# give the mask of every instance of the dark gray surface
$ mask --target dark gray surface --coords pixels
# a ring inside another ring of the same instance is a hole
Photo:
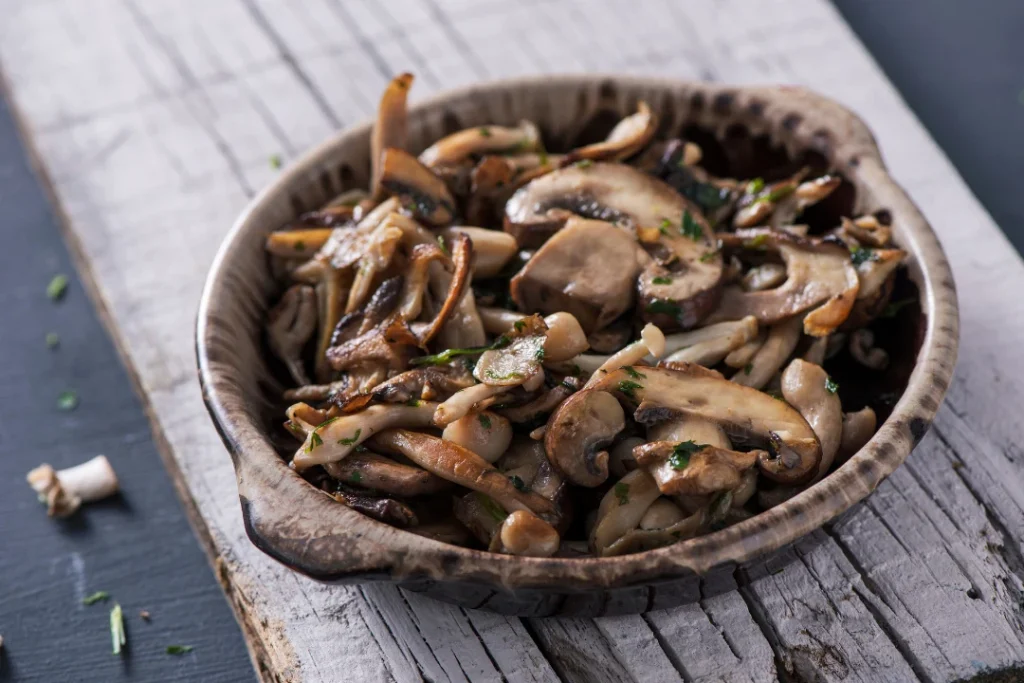
[[[1024,0],[928,0],[924,2],[893,0],[832,0],[969,185],[1019,252],[1024,250]]]
[[[241,635],[204,554],[185,518],[155,448],[148,423],[111,342],[77,281],[46,197],[28,167],[6,107],[0,99],[0,315],[0,634],[5,640],[0,656],[0,681],[187,681],[230,682],[256,680]],[[76,464],[101,453],[107,455],[121,479],[123,496],[90,507],[70,521],[50,520],[24,480],[27,470],[44,461],[58,468]],[[83,607],[82,596],[106,589],[124,609],[128,643],[126,655],[112,655],[108,613],[114,601]],[[73,281],[64,300],[55,304],[46,297],[45,288],[55,273],[66,273]],[[71,413],[57,410],[57,396],[66,389],[77,390],[81,405]],[[192,644],[194,651],[183,656],[169,656],[164,649],[171,644]],[[52,330],[60,335],[60,348],[48,350],[44,338]],[[148,624],[138,616],[143,608],[153,615]]]

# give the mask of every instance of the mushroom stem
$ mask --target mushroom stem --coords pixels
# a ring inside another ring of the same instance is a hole
[[[64,470],[55,471],[52,466],[45,464],[35,468],[28,473],[27,480],[48,508],[48,515],[52,517],[67,517],[74,513],[82,503],[97,501],[112,495],[118,490],[119,481],[106,456],[100,455],[84,463]]]
[[[611,356],[596,369],[583,389],[589,388],[608,374],[623,367],[630,366],[639,362],[649,355],[659,357],[665,352],[666,338],[659,328],[648,322],[641,332],[641,339],[632,343]]]

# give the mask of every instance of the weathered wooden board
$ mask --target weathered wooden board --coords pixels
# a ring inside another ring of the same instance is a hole
[[[823,0],[629,1],[369,0],[0,0],[0,62],[29,136],[67,219],[69,233],[149,408],[165,458],[242,624],[260,675],[267,681],[395,680],[654,681],[889,680],[949,681],[1024,663],[1024,558],[1024,463],[1019,445],[1024,382],[1011,371],[1024,365],[1023,263],[831,7]],[[191,328],[202,281],[217,244],[249,196],[271,179],[270,155],[289,158],[334,130],[371,114],[382,86],[393,73],[409,68],[419,74],[415,95],[480,79],[550,71],[632,72],[737,82],[801,82],[859,111],[876,132],[890,167],[936,226],[953,262],[962,303],[961,359],[956,380],[934,430],[893,478],[865,503],[786,553],[705,581],[702,599],[689,607],[637,616],[589,619],[520,620],[455,608],[386,586],[324,587],[282,569],[249,544],[242,527],[230,464],[202,406],[193,368]]]

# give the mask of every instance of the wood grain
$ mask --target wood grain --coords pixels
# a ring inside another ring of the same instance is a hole
[[[9,87],[68,220],[71,237],[91,275],[165,447],[167,460],[247,634],[258,672],[264,680],[687,680],[953,680],[1024,661],[1024,624],[1021,614],[1024,501],[1019,419],[1024,383],[1002,369],[1021,366],[1024,302],[1013,293],[1024,284],[1023,264],[841,20],[824,0],[715,3],[449,0],[400,1],[172,0],[3,0],[0,55]],[[290,157],[335,129],[368,116],[389,75],[408,68],[419,74],[415,95],[480,79],[548,71],[613,71],[739,82],[805,84],[852,107],[873,127],[891,169],[935,225],[953,264],[961,299],[963,336],[959,372],[935,428],[900,470],[865,503],[785,555],[765,559],[720,580],[739,584],[689,607],[635,617],[522,621],[472,612],[385,587],[325,588],[282,569],[250,545],[242,529],[231,466],[198,398],[191,346],[194,306],[216,245],[248,197],[273,176],[269,155]]]

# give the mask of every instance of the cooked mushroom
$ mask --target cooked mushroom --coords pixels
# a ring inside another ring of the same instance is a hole
[[[482,406],[485,402],[494,397],[505,393],[515,387],[506,385],[495,385],[479,383],[456,392],[445,401],[437,406],[433,419],[434,425],[442,428],[466,416],[475,409]]]
[[[366,492],[356,490],[340,484],[332,497],[337,501],[351,508],[378,520],[402,528],[418,525],[418,518],[414,511],[405,503],[391,498],[373,495]]]
[[[649,356],[657,358],[664,354],[666,345],[666,338],[659,328],[649,322],[641,331],[641,339],[632,343],[603,361],[593,372],[585,387],[591,386],[613,371],[639,363]]]
[[[550,462],[573,483],[584,487],[596,487],[608,478],[608,451],[604,450],[625,427],[625,415],[619,402],[608,392],[583,390],[573,395],[564,401],[550,418],[544,440],[545,449]]]
[[[670,353],[663,359],[667,362],[687,362],[707,366],[713,366],[725,358],[728,354],[744,345],[756,337],[758,332],[758,321],[751,315],[738,321],[713,324],[690,332],[666,336],[666,351]]]
[[[627,474],[608,490],[598,508],[596,523],[590,535],[590,548],[596,555],[603,556],[606,549],[617,540],[638,526],[648,509],[661,495],[654,479],[644,469],[637,469]]]
[[[851,354],[858,363],[870,369],[877,370],[884,370],[889,364],[889,355],[884,349],[874,346],[875,340],[874,334],[870,329],[864,328],[855,331],[850,336],[848,348]]]
[[[792,224],[795,219],[808,207],[822,201],[841,185],[842,180],[839,176],[829,175],[824,175],[818,178],[802,182],[796,186],[795,190],[777,203],[772,213],[770,224],[775,229],[781,229]]]
[[[403,234],[401,230],[386,221],[369,236],[355,272],[353,281],[350,287],[344,313],[348,314],[361,307],[370,293],[373,283],[379,279],[379,275],[390,265]],[[445,254],[441,253],[439,257],[443,258]]]
[[[514,386],[525,385],[529,391],[538,388],[543,377],[543,370],[541,363],[545,357],[544,345],[546,340],[547,325],[539,316],[535,315],[516,323],[510,333],[504,336],[508,343],[485,351],[480,357],[474,369],[474,376],[483,383],[494,386]]]
[[[379,200],[383,198],[382,176],[383,154],[387,148],[405,149],[407,139],[407,97],[414,80],[413,74],[403,73],[391,80],[380,100],[377,119],[371,134],[371,195]]]
[[[447,365],[419,367],[399,374],[375,386],[371,395],[373,401],[379,403],[409,403],[419,399],[433,401],[446,399],[458,391],[474,385],[475,381],[470,371],[460,364],[451,364]]]
[[[822,456],[816,474],[811,483],[824,476],[830,468],[839,446],[842,432],[842,407],[837,391],[838,387],[820,366],[800,359],[793,359],[782,374],[781,387],[783,398],[802,415],[816,435],[821,445]]]
[[[452,221],[455,210],[454,199],[443,181],[429,169],[408,153],[396,148],[386,148],[382,155],[380,179],[381,185],[387,192],[398,197],[402,205],[417,218],[439,227]]]
[[[622,349],[631,339],[634,329],[631,318],[622,317],[602,329],[594,331],[587,335],[587,341],[592,351],[602,354],[612,354]]]
[[[612,477],[620,478],[628,472],[637,468],[637,464],[633,455],[634,448],[645,443],[645,439],[634,436],[630,436],[616,441],[609,450],[609,472]]]
[[[272,255],[287,258],[307,258],[321,248],[328,240],[333,230],[329,228],[315,228],[313,229],[287,230],[275,231],[268,236],[266,243],[266,251]]]
[[[842,434],[837,455],[837,461],[841,463],[846,461],[861,449],[872,437],[877,427],[877,419],[874,410],[869,406],[856,411],[843,414],[842,427]]]
[[[669,498],[660,497],[647,510],[639,523],[639,528],[645,530],[664,529],[678,523],[687,516],[681,508]]]
[[[852,220],[843,216],[841,220],[843,230],[862,245],[879,248],[885,248],[891,243],[892,233],[891,228],[883,224],[873,215],[864,215]]]
[[[331,344],[335,328],[340,321],[344,310],[348,287],[351,282],[351,274],[347,271],[328,268],[323,271],[322,278],[315,288],[317,298],[319,327],[317,334],[317,343],[314,367],[314,378],[321,383],[329,381],[332,374],[327,352]]]
[[[448,424],[444,429],[442,438],[472,451],[489,463],[494,463],[506,450],[511,442],[513,434],[511,424],[508,419],[490,411],[483,411],[468,415]]]
[[[646,469],[656,481],[661,492],[667,495],[704,495],[735,489],[741,485],[743,473],[753,467],[760,459],[769,457],[768,452],[755,450],[744,452],[734,451],[692,441],[678,443],[669,441],[652,441],[635,448],[633,453],[638,466]]]
[[[297,384],[302,385],[310,383],[302,358],[303,349],[315,331],[317,323],[317,308],[316,295],[313,288],[305,285],[293,285],[285,293],[279,302],[268,314],[267,331],[269,345],[274,354],[284,362],[290,374]]]
[[[84,463],[58,471],[48,464],[43,464],[30,471],[27,476],[27,480],[42,502],[46,503],[48,516],[63,518],[71,515],[78,510],[82,503],[94,502],[110,496],[118,491],[119,481],[106,456],[100,455]]]
[[[642,252],[637,248],[636,240],[625,231],[604,221],[573,218],[568,219],[563,228],[542,246],[510,283],[510,294],[520,310],[539,311],[546,314],[564,311],[572,314],[587,332],[606,326],[633,306],[636,278],[641,268]]]
[[[433,144],[420,154],[419,160],[428,167],[457,164],[473,156],[499,152],[531,152],[536,150],[540,143],[540,135],[538,129],[532,122],[523,120],[515,127],[488,125],[463,130],[445,137]]]
[[[815,434],[802,416],[786,403],[754,389],[724,379],[698,366],[685,365],[675,368],[643,368],[642,377],[634,379],[625,369],[615,370],[591,388],[613,393],[623,401],[633,405],[647,402],[716,422],[733,438],[767,445],[772,453],[759,457],[758,464],[765,476],[781,483],[800,483],[814,474],[821,458],[821,447]]]
[[[695,537],[708,529],[708,505],[705,504],[693,513],[670,526],[658,529],[645,529],[641,527],[631,530],[609,545],[600,554],[603,558],[644,551],[666,546]],[[648,513],[644,514],[645,519]]]
[[[325,463],[323,467],[329,475],[340,482],[401,497],[411,497],[434,494],[447,490],[451,486],[449,482],[420,468],[399,463],[382,455],[370,452],[356,452],[338,462]]]
[[[658,126],[658,118],[651,110],[647,103],[641,100],[636,113],[622,119],[612,130],[604,141],[588,145],[575,149],[566,157],[565,164],[584,159],[595,161],[621,161],[632,156],[641,150],[650,142]]]
[[[566,377],[563,381],[549,389],[540,396],[524,404],[498,410],[499,414],[514,423],[529,423],[548,415],[571,395],[582,387],[582,381],[573,377]]]
[[[822,367],[827,356],[827,352],[831,336],[824,337],[811,338],[810,342],[803,354],[803,360]]]
[[[770,326],[764,342],[745,366],[731,377],[733,382],[758,389],[763,388],[782,367],[785,362],[792,354],[800,339],[802,324],[798,316],[785,321]]]
[[[498,533],[499,547],[498,551],[521,556],[549,557],[555,554],[559,548],[561,538],[556,529],[550,524],[531,512],[524,510],[515,510],[502,523]]]
[[[741,281],[741,285],[745,291],[761,291],[777,287],[783,283],[786,279],[786,266],[776,263],[766,263],[752,268],[744,274]]]
[[[732,368],[745,368],[753,359],[765,342],[767,338],[768,330],[762,326],[758,331],[757,335],[746,343],[727,354],[724,360],[725,365]]]
[[[853,259],[856,263],[856,268],[860,284],[857,298],[858,302],[866,300],[873,301],[877,299],[883,291],[885,285],[894,275],[906,254],[902,249],[874,249],[870,250],[861,248],[853,251]]]
[[[445,239],[454,233],[464,234],[472,241],[473,255],[472,273],[474,278],[488,278],[498,275],[515,254],[518,247],[513,237],[504,232],[475,227],[463,226],[454,226],[444,230],[440,233]]]

